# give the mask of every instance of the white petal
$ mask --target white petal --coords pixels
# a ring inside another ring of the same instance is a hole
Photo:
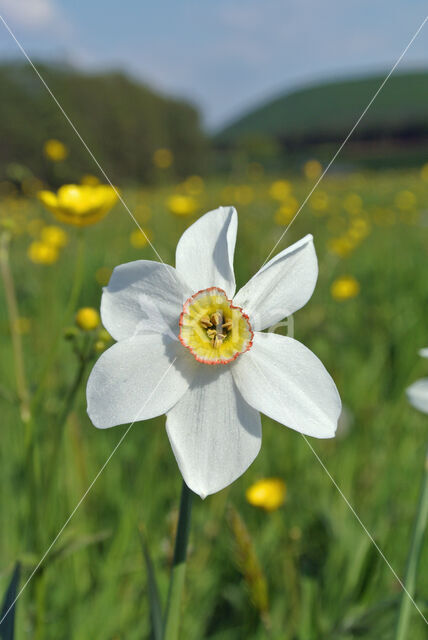
[[[197,363],[178,341],[173,341],[159,334],[139,335],[129,339],[120,341],[104,352],[96,363],[90,375],[87,386],[88,415],[97,428],[106,428],[118,425],[151,418],[165,413],[184,395],[197,371]]]
[[[428,413],[428,378],[423,378],[413,383],[406,391],[407,397],[412,406],[424,413]]]
[[[247,353],[243,354],[231,365],[234,379],[245,400],[252,406],[268,416],[289,427],[304,434],[320,438],[334,437],[341,408],[341,402],[336,386],[320,360],[308,349],[296,340],[275,334],[255,333],[253,346]]]
[[[237,213],[233,207],[220,207],[217,209],[209,212],[200,218],[184,232],[178,243],[176,253],[176,269],[192,290],[192,293],[214,286],[222,288],[231,299],[235,292],[235,280],[233,266],[233,260],[237,229]]]
[[[261,441],[261,422],[259,413],[250,407],[242,398],[235,386],[229,367],[201,365],[200,374],[185,395],[167,414],[167,432],[178,464],[186,484],[203,498],[227,486],[244,473],[259,452]]]
[[[428,358],[428,348],[422,348],[424,349],[420,349],[419,352],[418,352],[421,357]]]
[[[301,308],[310,298],[314,290],[318,274],[318,265],[312,235],[308,235],[303,238],[280,253],[260,269],[253,277],[237,294],[234,299],[234,303],[243,308],[250,317],[253,329],[259,331],[271,326]]]
[[[179,329],[178,323],[183,304],[192,293],[182,281],[174,268],[169,265],[151,261],[142,260],[123,264],[115,268],[108,285],[104,289],[101,304],[101,315],[103,324],[116,341],[129,338],[138,333],[151,332],[156,330],[160,333],[172,332],[176,336]]]

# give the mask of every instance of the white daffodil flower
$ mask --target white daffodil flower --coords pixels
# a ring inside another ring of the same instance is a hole
[[[166,429],[176,460],[187,485],[202,497],[220,490],[242,475],[258,454],[261,444],[261,421],[259,411],[300,433],[320,438],[334,437],[341,404],[335,384],[319,359],[303,345],[294,339],[262,331],[302,307],[312,295],[318,274],[317,260],[311,234],[305,237],[273,258],[235,295],[233,260],[237,229],[237,213],[233,207],[221,207],[204,215],[184,232],[176,249],[176,268],[157,262],[142,260],[117,266],[102,296],[101,313],[103,324],[117,343],[100,356],[89,378],[87,389],[88,413],[95,426],[101,429],[167,414]]]
[[[416,381],[408,387],[406,391],[407,397],[411,405],[420,411],[428,414],[428,378],[423,378]],[[428,348],[424,348],[419,351],[419,355],[425,358],[428,358]]]

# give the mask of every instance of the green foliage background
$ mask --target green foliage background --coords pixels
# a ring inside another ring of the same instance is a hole
[[[322,213],[306,206],[278,249],[312,232],[320,263],[320,276],[313,299],[295,315],[295,336],[320,357],[337,382],[348,416],[335,440],[310,442],[399,575],[403,576],[427,442],[427,417],[407,405],[405,387],[426,373],[426,363],[416,352],[427,343],[427,185],[416,171],[326,177],[322,188],[329,198],[328,210]],[[247,473],[227,489],[202,501],[195,497],[181,636],[187,640],[275,639],[280,640],[386,640],[392,638],[400,592],[396,579],[378,554],[301,435],[263,417],[263,444],[260,454]],[[148,582],[137,528],[144,528],[158,575],[161,597],[166,598],[181,479],[161,419],[135,424],[48,557],[44,570],[35,577],[18,603],[17,638],[127,640],[149,638]],[[14,388],[12,356],[4,301],[0,308],[0,356],[2,385],[1,509],[3,525],[0,535],[1,564],[0,589],[4,592],[16,560],[21,560],[24,580],[57,533],[121,437],[125,426],[98,432],[87,417],[84,384],[80,386],[75,406],[65,425],[57,421],[78,366],[68,341],[61,340],[45,384],[34,431],[36,480],[32,479],[25,453],[25,430],[15,406],[8,399]],[[69,229],[70,241],[56,266],[31,265],[25,253],[31,240],[25,220],[54,221],[36,202],[27,201],[23,210],[2,206],[3,215],[21,221],[14,236],[11,257],[21,314],[31,320],[30,332],[23,336],[31,392],[36,391],[55,336],[64,329],[64,314],[73,284],[78,237]],[[238,204],[239,226],[235,263],[239,288],[260,266],[283,230],[273,222],[277,204],[269,195],[271,178],[242,176],[239,181],[209,181],[199,199],[198,215],[230,199]],[[99,307],[101,288],[95,277],[97,270],[140,258],[155,259],[150,248],[136,249],[128,243],[135,225],[120,204],[103,222],[84,231],[86,247],[84,284],[78,304]],[[165,262],[173,263],[175,246],[182,232],[195,218],[175,218],[165,206],[174,186],[125,191],[124,197],[133,212],[144,204],[143,224],[153,232],[153,242]],[[336,257],[326,249],[334,228],[346,229],[352,218],[342,205],[349,193],[360,195],[370,232],[361,245],[347,258]],[[270,623],[256,607],[255,586],[246,580],[239,537],[230,525],[230,505],[239,511],[254,547],[243,557],[255,552],[267,585]],[[266,514],[245,503],[245,490],[253,480],[278,475],[288,483],[287,505],[275,513]],[[339,303],[331,298],[330,286],[336,277],[351,274],[359,280],[362,290],[357,298]],[[420,562],[416,598],[425,613],[428,609],[428,548],[425,544]],[[410,213],[398,210],[394,200],[400,190],[411,190],[418,202]],[[409,638],[424,640],[427,627],[413,610]],[[312,184],[307,179],[290,175],[295,195],[301,202]],[[253,201],[239,204],[243,184],[252,189]],[[59,430],[63,430],[62,446],[56,457],[54,445]]]
[[[37,68],[54,94],[109,177],[115,182],[153,182],[155,177],[152,159],[155,149],[166,147],[174,153],[174,163],[169,175],[170,179],[201,171],[206,163],[207,141],[201,129],[199,114],[193,106],[183,101],[160,95],[120,72],[101,73],[88,75],[67,67],[37,64]],[[24,166],[39,178],[54,185],[73,180],[87,171],[88,153],[31,67],[17,63],[0,65],[0,178],[11,177],[7,167],[13,162]],[[69,161],[54,172],[51,163],[43,157],[43,143],[50,138],[58,139],[66,144],[70,151]]]

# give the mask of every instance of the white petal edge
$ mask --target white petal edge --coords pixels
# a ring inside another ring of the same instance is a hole
[[[170,333],[177,335],[179,328],[178,323],[183,304],[191,293],[174,268],[169,265],[152,261],[142,260],[120,265],[114,269],[108,286],[104,288],[101,303],[101,317],[104,326],[116,341],[129,338],[139,333],[149,332]]]
[[[334,382],[319,359],[308,349],[296,340],[275,334],[266,334],[255,332],[252,348],[246,353],[241,355],[232,366],[233,377],[243,397],[251,406],[277,421],[303,434],[320,438],[329,438],[334,437],[341,408],[341,401]]]
[[[261,415],[245,402],[234,384],[229,367],[201,365],[200,374],[180,401],[168,412],[166,426],[169,439],[180,470],[187,485],[203,498],[226,487],[244,473],[258,454],[261,444]]]
[[[313,236],[309,234],[280,253],[262,267],[236,295],[233,303],[243,308],[249,316],[253,329],[259,331],[271,326],[293,313],[306,304],[314,290],[318,275],[318,264],[313,241]]]
[[[192,290],[192,293],[214,286],[222,288],[230,299],[235,294],[235,280],[233,262],[237,230],[237,214],[235,209],[229,206],[216,209],[207,213],[200,218],[185,231],[179,240],[176,251],[176,268],[178,272]]]
[[[408,400],[413,407],[424,413],[428,413],[428,378],[423,378],[418,380],[411,385],[406,390]]]
[[[421,357],[428,358],[428,348],[422,348],[424,349],[420,349],[418,353]]]
[[[88,415],[96,428],[106,428],[151,418],[165,413],[184,395],[197,371],[197,363],[191,355],[186,352],[178,341],[173,341],[159,334],[140,335],[117,343],[103,353],[94,366],[87,383],[87,391]]]

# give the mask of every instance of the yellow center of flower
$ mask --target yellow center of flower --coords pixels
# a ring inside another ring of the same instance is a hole
[[[180,329],[179,338],[182,344],[191,351],[192,355],[200,362],[207,364],[226,364],[234,360],[241,354],[250,349],[252,345],[253,334],[248,317],[240,308],[233,305],[223,290],[216,287],[212,287],[196,293],[185,302],[180,319]]]

